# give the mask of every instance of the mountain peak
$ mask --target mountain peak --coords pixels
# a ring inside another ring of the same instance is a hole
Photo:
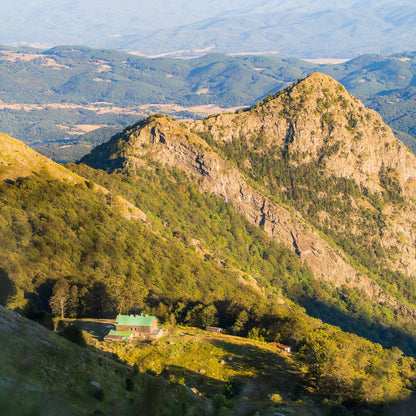
[[[300,81],[300,83],[313,83],[322,85],[326,84],[331,85],[340,85],[340,83],[330,76],[326,74],[318,72],[314,72],[316,73],[313,73],[307,77]]]
[[[278,147],[284,157],[290,157],[291,165],[301,165],[318,162],[327,174],[352,179],[375,192],[382,192],[380,181],[380,171],[385,168],[394,172],[403,190],[416,197],[415,188],[416,168],[414,155],[396,138],[391,130],[375,111],[367,109],[359,100],[348,93],[344,87],[330,76],[318,72],[275,94],[271,94],[247,111],[234,114],[223,114],[193,123],[193,129],[203,134],[209,134],[215,142],[233,142],[238,138],[244,137],[248,139],[248,145],[256,148],[259,153],[267,152]]]

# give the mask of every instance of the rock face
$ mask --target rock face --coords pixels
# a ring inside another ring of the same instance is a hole
[[[416,170],[415,157],[394,135],[389,127],[384,124],[380,116],[375,111],[366,109],[362,103],[346,91],[344,87],[327,75],[315,73],[285,91],[254,107],[249,111],[236,114],[222,114],[194,123],[191,128],[196,131],[210,133],[214,140],[226,142],[242,136],[249,137],[255,135],[261,135],[263,139],[263,151],[274,145],[281,147],[287,145],[290,152],[299,154],[304,164],[320,158],[323,148],[332,148],[332,153],[325,158],[327,173],[354,179],[359,183],[375,190],[380,190],[379,172],[383,165],[396,171],[401,185],[411,197],[416,197]]]
[[[259,151],[264,153],[277,146],[297,156],[291,163],[307,164],[315,162],[324,156],[325,164],[324,174],[353,180],[362,187],[373,193],[380,194],[386,191],[382,182],[382,172],[389,172],[389,181],[395,182],[402,192],[405,203],[398,207],[392,204],[384,206],[381,212],[384,224],[381,230],[375,231],[371,245],[378,241],[383,248],[392,253],[386,260],[389,267],[416,278],[416,210],[414,202],[416,198],[416,157],[394,135],[390,129],[376,112],[366,109],[361,102],[349,94],[342,85],[326,75],[314,74],[274,97],[269,97],[262,103],[247,111],[236,114],[223,114],[204,120],[195,122],[192,126],[192,130],[209,135],[215,142],[233,142],[242,137],[262,137],[262,145]],[[345,224],[331,224],[343,233]],[[358,222],[365,222],[365,218],[361,217]],[[361,204],[362,200],[352,202]],[[357,236],[360,232],[357,226]]]
[[[148,160],[181,169],[189,173],[199,185],[200,190],[218,195],[241,211],[249,221],[263,227],[270,236],[289,245],[314,272],[316,278],[331,282],[336,286],[345,285],[365,291],[369,296],[398,310],[414,315],[413,311],[404,306],[382,290],[379,285],[353,266],[342,251],[332,245],[296,211],[275,202],[259,184],[251,186],[242,172],[223,158],[198,135],[208,135],[217,143],[233,142],[239,137],[262,136],[262,144],[258,149],[261,155],[276,146],[297,155],[292,163],[310,163],[320,158],[324,149],[332,149],[325,153],[325,174],[353,179],[371,192],[380,192],[384,190],[379,173],[384,169],[393,170],[407,203],[401,211],[391,206],[385,208],[394,214],[385,228],[385,234],[379,237],[384,245],[400,244],[405,252],[398,262],[390,264],[416,277],[415,226],[416,213],[413,207],[413,199],[416,195],[416,157],[402,145],[374,111],[366,110],[360,102],[349,95],[341,85],[325,75],[315,74],[247,111],[231,114],[223,114],[189,124],[181,123],[165,117],[155,117],[139,123],[96,149],[81,161],[94,167],[108,169],[123,169],[131,174],[146,167]],[[397,235],[400,231],[401,242],[397,243]],[[250,166],[251,161],[247,160],[244,164]]]

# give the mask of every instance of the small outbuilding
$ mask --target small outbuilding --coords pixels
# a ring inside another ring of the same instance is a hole
[[[269,344],[274,346],[278,348],[280,350],[291,353],[291,347],[286,345],[275,342],[270,342]]]
[[[131,340],[132,336],[132,332],[130,331],[119,331],[111,329],[107,335],[104,338],[105,341],[110,341],[127,342]]]
[[[206,328],[207,331],[218,333],[222,333],[223,331],[223,329],[218,327],[208,326]]]

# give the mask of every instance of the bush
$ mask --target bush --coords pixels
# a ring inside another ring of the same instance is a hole
[[[131,392],[132,390],[133,392],[134,387],[134,383],[132,379],[131,378],[127,378],[125,382],[126,390]]]
[[[101,388],[94,390],[93,396],[99,401],[103,401],[104,399],[104,390],[103,392],[102,388]]]
[[[343,405],[339,404],[334,404],[327,410],[326,415],[329,416],[350,416],[350,413]]]
[[[242,384],[243,384],[241,380],[237,378],[230,378],[225,384],[225,397],[229,399],[234,397],[241,392]]]
[[[276,393],[270,395],[270,399],[274,404],[278,404],[282,402],[283,400],[282,396],[280,394]]]
[[[212,396],[211,400],[215,411],[218,412],[221,407],[225,405],[226,401],[226,399],[224,395],[220,394],[216,394]]]
[[[82,332],[81,329],[74,325],[70,324],[63,329],[62,333],[63,337],[70,341],[75,343],[78,345],[85,347],[87,344]]]

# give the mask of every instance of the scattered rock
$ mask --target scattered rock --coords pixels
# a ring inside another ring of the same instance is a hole
[[[101,386],[99,382],[96,381],[92,381],[89,383],[98,389],[101,389]]]

